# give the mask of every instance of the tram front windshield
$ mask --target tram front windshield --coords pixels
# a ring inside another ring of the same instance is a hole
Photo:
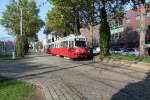
[[[75,46],[78,47],[86,47],[86,42],[84,41],[75,41]]]

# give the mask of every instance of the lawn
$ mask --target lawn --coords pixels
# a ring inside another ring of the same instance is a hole
[[[32,85],[23,81],[20,81],[7,78],[3,77],[0,76],[0,100],[30,100],[31,95],[34,90],[35,90],[35,86]]]
[[[134,61],[141,62],[150,63],[150,57],[149,56],[145,57],[136,56],[130,55],[124,55],[112,54],[113,55],[109,56],[109,58],[119,60],[123,60]]]

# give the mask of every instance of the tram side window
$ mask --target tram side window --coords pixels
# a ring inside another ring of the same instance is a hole
[[[68,41],[64,41],[63,43],[63,47],[66,48],[68,47]]]
[[[74,41],[69,41],[69,48],[73,48],[74,46]]]
[[[75,44],[75,46],[80,47],[86,47],[86,42],[84,41],[76,41]]]
[[[63,42],[61,42],[61,48],[63,48]]]
[[[54,48],[54,44],[52,44],[51,47]]]

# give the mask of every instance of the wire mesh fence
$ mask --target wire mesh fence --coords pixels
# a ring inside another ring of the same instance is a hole
[[[11,39],[9,38],[11,37],[6,37],[4,38],[0,38],[0,55],[12,55],[12,52],[15,52],[15,41]]]

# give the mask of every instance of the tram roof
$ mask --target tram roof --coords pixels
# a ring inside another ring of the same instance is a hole
[[[61,40],[65,40],[78,38],[86,38],[82,35],[76,35],[72,34],[68,36],[61,39]]]
[[[79,35],[77,36],[73,34],[70,34],[70,35],[62,38],[51,43],[48,44],[51,44],[58,43],[62,41],[74,40],[76,38],[85,38],[86,40],[86,37],[82,35]]]
[[[80,38],[87,38],[85,36],[81,35],[75,36],[77,35],[72,34],[68,36],[60,39],[54,42],[60,41],[71,40],[71,39]]]

